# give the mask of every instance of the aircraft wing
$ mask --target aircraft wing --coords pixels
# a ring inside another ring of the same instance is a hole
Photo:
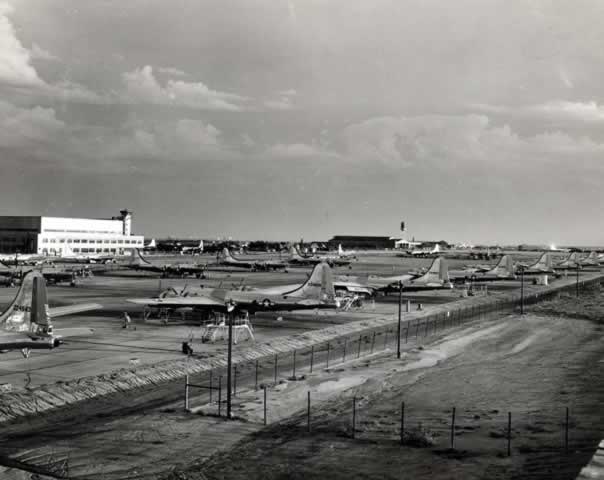
[[[205,296],[189,297],[179,297],[157,298],[149,298],[127,299],[128,302],[140,305],[144,305],[152,307],[178,308],[189,307],[205,307],[203,306],[212,307],[224,307],[224,301],[221,301],[215,298]]]
[[[94,333],[94,329],[88,328],[80,328],[77,327],[73,328],[69,328],[59,329],[54,331],[54,337],[64,338],[78,336],[86,336]]]
[[[49,308],[49,314],[51,318],[80,313],[93,310],[102,309],[102,305],[95,303],[89,303],[87,304],[80,304],[64,306]]]

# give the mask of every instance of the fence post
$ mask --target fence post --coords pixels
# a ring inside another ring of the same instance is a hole
[[[233,385],[233,396],[236,396],[237,394],[237,367],[235,364],[234,368]]]
[[[222,392],[222,376],[219,376],[219,383],[218,402],[218,416],[221,417],[221,412]]]
[[[453,407],[452,412],[451,431],[451,449],[454,449],[455,435],[455,421],[456,409],[457,408]]]
[[[259,390],[258,389],[258,372],[259,362],[257,359],[255,362],[255,391]]]
[[[376,332],[374,330],[372,336],[371,350],[371,354],[373,354],[374,350],[375,340],[376,336]]]
[[[361,353],[362,341],[362,335],[363,334],[359,335],[359,341],[357,354],[357,358],[360,358]]]
[[[294,350],[293,353],[293,370],[292,377],[295,381],[296,375],[296,350]]]
[[[311,433],[310,432],[311,428],[310,420],[311,404],[311,394],[309,390],[307,393],[307,432]]]
[[[276,385],[277,381],[277,377],[278,361],[278,356],[279,355],[275,354],[274,359],[274,382]]]
[[[404,446],[404,436],[405,416],[405,403],[404,400],[401,404],[401,408],[400,429],[400,444]]]
[[[511,456],[511,412],[508,412],[508,417],[507,436],[507,457]]]
[[[352,438],[355,439],[356,418],[356,397],[357,396],[353,397],[353,402],[352,429]]]
[[[569,439],[569,407],[566,407],[565,424],[565,453],[567,453],[568,455]]]
[[[264,401],[263,402],[263,422],[266,427],[267,423],[267,390],[265,385],[263,388]]]
[[[188,411],[189,407],[189,376],[187,373],[185,376],[185,411]]]
[[[312,345],[311,348],[310,369],[310,373],[314,372],[313,371],[314,357],[314,345]]]

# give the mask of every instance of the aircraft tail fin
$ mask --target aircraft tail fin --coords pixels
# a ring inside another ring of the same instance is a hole
[[[290,259],[294,259],[299,260],[302,258],[296,245],[292,245],[289,250],[290,258]]]
[[[338,254],[339,256],[343,256],[345,254],[341,244],[338,244]]]
[[[551,254],[546,252],[542,254],[542,255],[536,263],[532,265],[532,268],[537,268],[542,269],[551,270],[552,266],[552,261]]]
[[[227,261],[232,262],[236,261],[232,256],[228,248],[224,247],[219,257],[221,261]]]
[[[491,273],[501,274],[505,274],[514,275],[514,265],[512,257],[509,255],[503,255],[495,267],[491,271]]]
[[[130,264],[133,265],[150,265],[150,264],[142,255],[139,249],[132,249],[131,252],[131,257]]]
[[[157,247],[156,242],[154,238],[152,238],[150,242],[146,246],[146,248],[155,248]]]
[[[566,260],[567,262],[571,262],[576,263],[577,259],[577,252],[572,252]]]
[[[28,331],[37,333],[41,331],[50,334],[52,330],[48,307],[46,285],[44,278],[41,272],[33,270],[27,273],[15,298],[8,308],[0,315],[0,326],[4,331],[19,332],[24,332]]]
[[[591,251],[588,257],[586,258],[589,260],[595,260],[597,257],[597,253],[595,251]]]
[[[331,268],[325,263],[320,263],[315,266],[306,282],[297,289],[289,293],[288,296],[293,297],[302,297],[319,299],[323,301],[335,301],[335,291],[333,281],[333,274]]]
[[[435,258],[428,270],[425,274],[414,280],[414,282],[420,283],[429,282],[434,282],[441,281],[445,282],[449,281],[448,266],[445,257],[440,256]]]

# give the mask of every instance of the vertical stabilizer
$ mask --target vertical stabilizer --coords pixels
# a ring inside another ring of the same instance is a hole
[[[132,249],[131,252],[131,257],[130,264],[133,265],[150,265],[150,264],[142,255],[139,249]]]
[[[6,331],[17,332],[38,331],[37,326],[42,326],[47,332],[50,326],[45,281],[43,276],[39,271],[33,270],[25,275],[20,288],[15,298],[9,307],[0,316],[0,327]]]
[[[414,280],[413,283],[424,283],[445,282],[449,281],[448,270],[448,266],[444,257],[435,258],[427,272],[423,275]]]

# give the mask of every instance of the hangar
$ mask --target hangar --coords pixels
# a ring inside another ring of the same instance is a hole
[[[51,255],[91,253],[102,253],[123,254],[130,249],[143,247],[144,237],[140,235],[132,235],[132,213],[128,210],[121,210],[120,215],[109,219],[100,219],[36,216],[0,216],[0,253],[14,253]]]
[[[335,236],[327,242],[329,249],[334,250],[340,245],[345,249],[350,249],[354,248],[359,249],[391,249],[395,248],[396,241],[400,239],[387,236],[345,236]]]

